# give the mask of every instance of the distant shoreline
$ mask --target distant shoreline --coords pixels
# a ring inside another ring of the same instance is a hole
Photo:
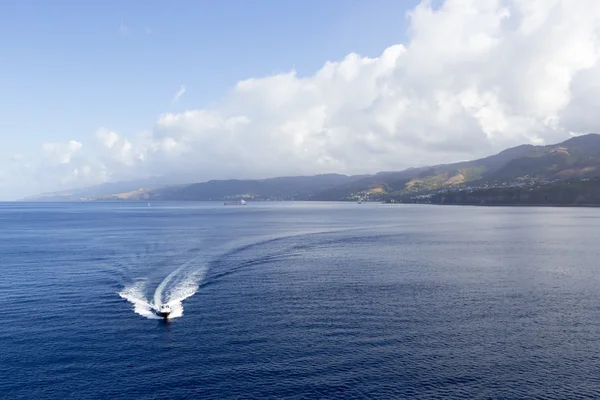
[[[595,208],[600,207],[600,204],[547,204],[549,203],[543,204],[483,204],[461,203],[448,203],[444,204],[434,203],[396,203],[399,204],[417,204],[439,206],[462,206],[485,207],[560,207],[579,208],[577,207],[586,208]]]
[[[418,203],[398,202],[376,201],[368,201],[361,204],[409,205],[434,206],[459,206],[482,207],[533,207],[588,208],[599,208],[600,204],[569,204],[551,203],[529,204],[500,204],[496,203],[488,204],[460,203]],[[101,200],[79,201],[24,201],[18,200],[16,201],[0,201],[0,203],[9,204],[83,204],[87,203],[92,204],[104,203],[106,204],[115,203],[128,204],[144,203],[147,201],[137,200]],[[344,203],[350,204],[356,202],[347,200],[253,200],[246,204],[259,203]],[[155,200],[155,202],[162,203],[222,203],[222,200]]]

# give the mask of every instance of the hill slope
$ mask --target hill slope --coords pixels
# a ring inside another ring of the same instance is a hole
[[[283,177],[259,180],[216,180],[200,183],[170,187],[154,190],[149,193],[150,198],[156,200],[218,200],[239,199],[262,200],[311,200],[316,193],[361,179],[363,176],[350,176],[335,174],[323,174],[325,175],[288,177]]]
[[[445,189],[473,186],[504,186],[539,183],[561,180],[570,180],[600,176],[600,134],[589,134],[570,139],[558,144],[543,146],[523,145],[505,150],[495,155],[476,160],[394,172],[380,173],[346,185],[333,188],[318,194],[314,199],[327,200],[353,199],[368,194],[382,200],[399,199]]]
[[[254,180],[216,180],[200,183],[165,186],[165,181],[158,178],[144,181],[106,184],[86,189],[35,196],[26,200],[140,200],[144,199],[165,200],[223,200],[232,199],[271,200],[353,200],[363,198],[374,200],[404,199],[409,197],[447,189],[471,187],[486,188],[582,179],[600,176],[600,134],[589,134],[572,138],[558,144],[543,146],[523,145],[507,149],[497,154],[477,160],[388,172],[381,172],[374,175],[350,176],[335,174],[289,177]]]

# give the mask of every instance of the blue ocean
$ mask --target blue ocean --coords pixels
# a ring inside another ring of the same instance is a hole
[[[221,203],[122,203],[0,203],[0,288],[3,322],[0,332],[0,397],[8,399],[461,399],[567,399],[600,398],[600,210],[589,208],[548,208],[470,207],[332,203],[249,203],[244,206],[225,206]],[[173,310],[169,320],[160,319],[152,309],[158,304],[169,304]]]

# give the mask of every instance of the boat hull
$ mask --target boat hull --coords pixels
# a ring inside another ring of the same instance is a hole
[[[239,206],[242,205],[246,205],[246,201],[244,200],[240,200],[242,201],[226,201],[225,200],[224,205],[228,206],[235,205]]]
[[[156,314],[157,315],[163,318],[167,319],[169,317],[170,313],[171,312],[163,312],[157,311]]]

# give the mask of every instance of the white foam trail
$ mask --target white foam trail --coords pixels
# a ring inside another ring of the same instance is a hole
[[[134,312],[147,318],[154,319],[161,319],[155,314],[155,310],[162,304],[168,304],[171,308],[169,319],[180,317],[183,315],[183,307],[182,302],[196,293],[203,278],[206,272],[206,268],[197,268],[191,271],[185,270],[192,262],[188,262],[175,270],[165,277],[156,288],[152,296],[152,302],[146,298],[145,291],[147,284],[145,280],[138,281],[131,285],[124,288],[119,295],[134,305]]]
[[[146,280],[139,280],[122,290],[119,295],[134,305],[134,311],[138,314],[150,319],[160,319],[154,312],[161,304],[168,304],[171,308],[170,319],[179,317],[183,315],[183,307],[182,302],[196,293],[206,273],[206,267],[198,267],[200,256],[185,263],[173,271],[160,282],[152,294],[149,293]],[[288,238],[303,235],[342,231],[345,229],[313,229],[295,231],[284,234],[270,234],[256,237],[246,238],[228,243],[229,247],[234,249],[271,240]]]
[[[163,292],[165,288],[173,278],[181,269],[183,267],[180,267],[175,270],[165,277],[160,283],[157,287],[154,293],[153,300],[155,305],[159,305],[163,303]]]
[[[161,319],[153,311],[154,307],[145,299],[144,290],[146,283],[145,281],[137,281],[133,285],[126,287],[119,293],[120,297],[125,299],[134,305],[134,312],[147,318],[152,319]]]

